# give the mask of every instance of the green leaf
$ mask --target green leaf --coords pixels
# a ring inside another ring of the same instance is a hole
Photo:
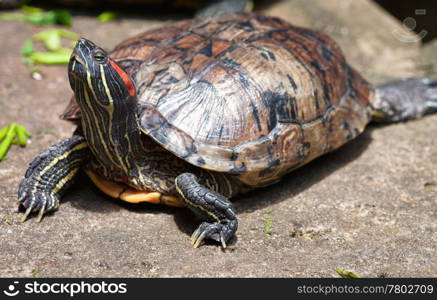
[[[34,35],[33,36],[34,39],[39,41],[43,41],[48,38],[49,35],[52,34],[53,31],[55,31],[55,29],[50,29],[48,30],[43,30]]]
[[[109,11],[101,13],[98,17],[97,16],[98,21],[103,23],[107,22],[112,21],[118,18],[118,15],[116,13]]]
[[[13,145],[19,145],[18,137],[16,135],[14,139],[12,142]]]
[[[38,33],[33,36],[34,39],[43,42],[43,43],[48,50],[53,51],[57,51],[61,49],[61,36],[66,34],[64,33],[68,32],[70,34],[76,34],[74,33],[69,31],[65,31],[56,29],[52,29],[48,30],[45,30]]]
[[[60,36],[66,38],[73,40],[78,40],[80,36],[76,33],[68,30],[62,29],[58,29],[57,31]]]
[[[27,39],[24,43],[24,44],[21,51],[22,55],[26,57],[31,55],[31,54],[35,52],[34,48],[33,47],[33,43],[31,39]]]
[[[20,8],[21,12],[25,13],[23,14],[28,14],[43,13],[44,11],[43,9],[31,6],[26,5],[22,5]]]
[[[58,24],[66,26],[72,26],[72,18],[70,14],[67,10],[61,10],[45,11],[42,9],[35,7],[25,5],[21,7],[21,14],[13,13],[7,13],[0,15],[0,19],[7,20],[24,21],[36,25],[51,25]]]
[[[0,146],[0,161],[4,159],[15,137],[15,131],[16,125],[15,123],[11,123],[8,127],[8,130],[5,137],[1,143]]]
[[[352,272],[348,272],[341,268],[336,270],[337,273],[344,278],[359,278],[360,276]]]
[[[33,38],[36,40],[41,41],[44,43],[50,43],[49,40],[57,40],[56,43],[59,43],[59,48],[61,42],[60,38],[63,37],[70,39],[75,40],[79,39],[80,36],[76,33],[68,30],[60,29],[50,29],[48,30],[44,30],[34,35]],[[58,47],[56,50],[59,49]]]
[[[27,143],[27,139],[30,135],[30,133],[22,126],[17,124],[15,129],[16,131],[16,136],[18,140],[19,145],[23,147],[25,147]]]
[[[80,36],[76,33],[68,30],[58,29],[50,29],[48,30],[44,30],[34,35],[33,38],[34,40],[41,41],[50,52],[34,52],[28,56],[29,60],[24,62],[30,65],[35,64],[68,64],[73,49],[66,48],[62,48],[62,44],[61,37],[77,40]]]
[[[52,31],[43,42],[46,48],[51,51],[56,51],[60,49],[61,47],[61,38],[57,32],[53,31]]]
[[[19,127],[23,132],[26,137],[30,137],[32,136],[28,130],[23,126],[19,125],[16,126]]]
[[[39,34],[35,36],[35,38],[43,42],[44,46],[49,50],[52,51],[56,51],[60,49],[61,47],[61,38],[57,31],[58,30],[46,30],[48,31],[44,31]]]
[[[53,12],[55,16],[56,23],[62,25],[70,27],[72,26],[72,18],[70,13],[66,10],[55,10]]]
[[[9,128],[9,125],[8,125],[4,127],[0,130],[0,142],[5,138]]]
[[[60,64],[68,64],[69,62],[72,51],[71,49],[61,49],[55,52],[37,52],[31,55],[30,58],[34,63],[39,64],[45,64],[49,65]]]
[[[23,147],[25,147],[27,143],[27,138],[30,137],[30,134],[24,127],[13,122],[10,124],[4,127],[0,130],[0,161],[5,159],[11,145],[13,144],[17,144]]]
[[[56,17],[53,11],[48,11],[50,12],[42,13],[35,13],[27,15],[25,15],[24,20],[25,21],[31,24],[38,25],[52,25],[56,24]]]

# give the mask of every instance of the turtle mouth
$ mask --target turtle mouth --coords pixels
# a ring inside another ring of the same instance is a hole
[[[85,78],[87,73],[86,70],[84,62],[81,59],[77,54],[73,52],[70,59],[69,63],[68,70],[69,75],[81,80]]]

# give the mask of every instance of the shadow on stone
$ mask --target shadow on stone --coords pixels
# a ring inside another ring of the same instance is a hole
[[[69,202],[73,207],[81,210],[85,210],[100,213],[108,213],[122,209],[118,203],[116,203],[116,199],[112,199],[112,198],[105,195],[97,189],[94,185],[83,172],[80,172],[76,181],[72,187],[68,191],[61,201],[61,207],[63,203]]]
[[[263,208],[296,195],[320,181],[343,166],[359,157],[366,149],[372,140],[371,135],[373,129],[379,127],[370,125],[362,135],[333,152],[323,156],[285,176],[280,182],[271,186],[255,190],[234,198],[234,203],[237,213],[248,212]],[[183,210],[179,210],[175,212],[174,219],[179,229],[185,234],[190,235],[195,231],[200,222],[188,209]],[[218,245],[213,241],[207,241],[205,245]],[[230,241],[229,245],[235,244],[236,237]]]
[[[279,182],[271,186],[255,190],[234,198],[237,213],[248,212],[263,208],[282,201],[286,199],[297,195],[325,178],[348,163],[358,158],[363,153],[370,143],[372,139],[371,134],[375,126],[371,125],[357,138],[341,147],[335,151],[324,155],[316,159],[303,167],[299,168],[287,175]]]

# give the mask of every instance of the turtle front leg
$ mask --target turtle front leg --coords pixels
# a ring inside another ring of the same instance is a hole
[[[188,208],[189,208],[204,221],[193,234],[191,238],[193,245],[196,249],[205,238],[210,238],[222,243],[222,248],[226,248],[226,244],[234,235],[238,226],[238,221],[232,204],[227,198],[216,192],[200,184],[198,179],[193,173],[183,173],[176,178],[176,190]]]
[[[18,194],[18,202],[27,209],[22,219],[23,223],[30,213],[38,211],[37,222],[40,222],[44,214],[49,211],[56,210],[59,205],[59,198],[62,194],[71,184],[80,167],[89,156],[89,149],[84,137],[76,135],[51,146],[37,155],[35,159],[30,163],[24,178],[19,185]]]

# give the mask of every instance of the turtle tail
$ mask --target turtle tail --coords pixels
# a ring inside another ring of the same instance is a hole
[[[375,91],[375,96],[373,104],[373,121],[380,122],[396,122],[419,118],[430,113],[437,112],[437,80],[429,78],[409,78],[393,81],[377,87]]]
[[[208,4],[202,8],[196,13],[196,17],[211,17],[222,14],[227,13],[237,13],[248,12],[252,11],[253,4],[252,0],[208,0],[204,1]]]

